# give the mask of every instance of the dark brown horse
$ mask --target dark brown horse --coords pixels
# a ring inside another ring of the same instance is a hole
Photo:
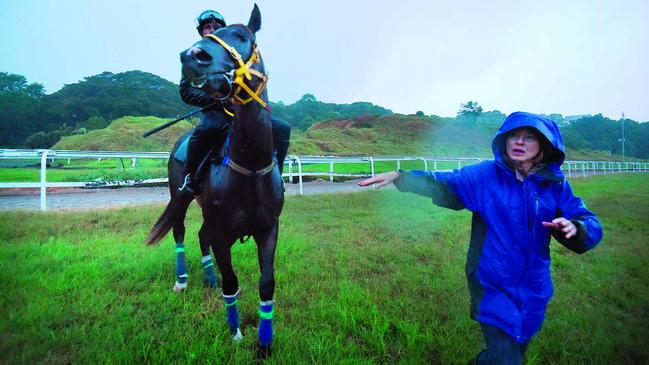
[[[218,100],[228,99],[232,101],[234,117],[228,141],[221,152],[224,157],[220,163],[209,163],[202,178],[200,195],[195,197],[202,209],[203,223],[199,233],[200,244],[204,255],[212,250],[222,277],[222,294],[225,300],[226,320],[234,339],[241,339],[237,306],[237,296],[240,290],[238,280],[231,265],[231,247],[237,239],[251,235],[256,242],[261,273],[259,284],[260,307],[259,340],[262,356],[269,353],[272,335],[273,298],[275,285],[274,274],[274,258],[278,234],[278,221],[283,205],[284,196],[279,171],[273,159],[273,145],[269,109],[266,105],[267,99],[265,69],[257,48],[255,33],[261,28],[261,16],[256,4],[247,26],[236,24],[217,30],[181,53],[183,75]],[[184,233],[183,222],[187,208],[193,198],[177,191],[177,187],[182,183],[182,166],[175,158],[169,158],[169,181],[171,192],[171,199],[166,209],[152,229],[147,242],[152,243],[157,242],[173,227],[175,241],[182,244]],[[182,143],[178,142],[174,148],[173,155]]]

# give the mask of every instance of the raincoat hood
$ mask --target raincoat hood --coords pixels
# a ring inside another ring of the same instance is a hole
[[[505,119],[495,136],[492,142],[492,150],[496,161],[503,162],[505,151],[506,135],[508,132],[521,127],[530,127],[535,129],[553,146],[553,151],[547,159],[548,168],[552,171],[562,176],[560,167],[565,158],[565,147],[558,125],[552,120],[546,117],[540,115],[519,111],[511,114]]]

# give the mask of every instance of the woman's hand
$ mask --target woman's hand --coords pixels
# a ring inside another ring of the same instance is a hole
[[[399,173],[395,171],[389,172],[376,175],[374,177],[363,180],[357,183],[360,186],[367,186],[372,184],[376,184],[377,189],[387,185],[391,183],[399,177]]]
[[[551,229],[555,231],[559,231],[564,233],[566,239],[573,237],[577,234],[577,228],[574,223],[568,220],[563,217],[559,217],[554,219],[550,222],[543,221],[542,223],[544,227]]]

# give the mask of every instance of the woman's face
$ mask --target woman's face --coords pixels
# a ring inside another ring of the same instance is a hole
[[[539,153],[540,149],[540,141],[532,128],[522,127],[509,132],[506,139],[506,151],[508,156],[512,161],[520,163],[532,163]]]

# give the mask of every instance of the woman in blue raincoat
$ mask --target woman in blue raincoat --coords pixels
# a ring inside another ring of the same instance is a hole
[[[550,235],[570,250],[582,253],[594,248],[602,238],[602,228],[597,218],[574,193],[560,169],[565,157],[565,147],[556,122],[542,116],[523,112],[515,112],[508,116],[502,124],[492,142],[493,159],[450,172],[401,171],[384,173],[360,182],[361,187],[373,184],[379,187],[392,183],[402,192],[411,192],[430,197],[436,205],[458,210],[465,208],[473,212],[471,238],[465,270],[471,299],[471,317],[479,322],[485,339],[486,347],[475,359],[476,364],[520,364],[530,340],[540,329],[544,320],[547,304],[554,293],[550,272]]]

